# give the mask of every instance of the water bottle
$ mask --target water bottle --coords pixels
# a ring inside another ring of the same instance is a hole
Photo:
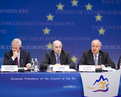
[[[53,72],[53,66],[51,65],[50,64],[47,68],[47,72]]]
[[[31,72],[34,72],[34,64],[35,66],[34,60],[35,59],[31,58]]]
[[[35,60],[34,72],[38,72],[38,61],[36,57]]]

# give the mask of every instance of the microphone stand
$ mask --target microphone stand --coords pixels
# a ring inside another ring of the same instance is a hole
[[[102,72],[103,71],[102,68],[98,68],[97,67],[96,72]],[[99,57],[99,65],[101,65],[101,54]]]
[[[25,72],[23,63],[23,59],[21,59],[21,63],[23,67],[24,68],[18,69],[18,72]]]

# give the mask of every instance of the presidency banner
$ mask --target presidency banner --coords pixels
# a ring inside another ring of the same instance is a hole
[[[81,78],[79,73],[0,73],[0,97],[75,97],[82,97],[84,96],[83,91],[83,87]]]
[[[79,97],[120,97],[121,95],[121,70],[119,70],[112,72],[94,73],[88,73],[90,72],[84,73],[0,73],[0,97],[46,97],[50,96],[55,97],[74,97],[72,96]]]

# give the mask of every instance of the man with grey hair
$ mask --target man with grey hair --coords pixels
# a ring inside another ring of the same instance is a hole
[[[46,70],[49,65],[69,65],[71,69],[72,68],[75,69],[75,64],[74,63],[71,59],[68,52],[63,50],[62,44],[61,41],[57,40],[56,39],[53,43],[53,47],[51,48],[54,50],[47,52],[45,57],[40,65],[40,68],[44,70]]]
[[[12,41],[11,46],[12,44],[12,50],[5,52],[4,60],[3,64],[6,65],[18,65],[18,67],[24,67],[22,66],[26,67],[25,66],[28,68],[32,67],[31,66],[30,62],[31,64],[31,60],[30,53],[24,50],[22,50],[22,43],[20,39],[16,38]]]
[[[92,41],[91,46],[91,50],[84,51],[82,56],[77,65],[78,70],[79,69],[79,65],[95,65],[96,70],[97,69],[105,66],[106,67],[110,67],[115,68],[115,65],[111,59],[109,58],[108,53],[100,50],[102,45],[100,41],[97,39],[96,39]]]

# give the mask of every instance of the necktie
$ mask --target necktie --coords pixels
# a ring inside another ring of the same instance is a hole
[[[18,57],[16,57],[16,65],[18,65]]]
[[[60,57],[61,56],[57,55],[56,63],[60,64]]]
[[[96,58],[98,58],[96,54],[95,57],[95,65],[98,65],[98,59]]]

